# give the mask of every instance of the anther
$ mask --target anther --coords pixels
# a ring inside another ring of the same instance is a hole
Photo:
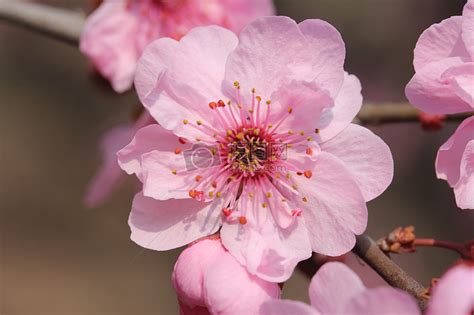
[[[316,128],[314,131],[316,134],[319,134],[320,130]]]
[[[313,141],[313,138],[312,137],[308,137],[305,139],[309,142]]]
[[[288,108],[288,112],[290,115],[293,111],[293,108],[291,107]]]
[[[217,198],[220,198],[222,194],[221,192],[217,192],[216,195]]]
[[[210,102],[209,105],[210,108],[214,110],[215,108],[216,110],[217,104],[216,102],[215,102]]]
[[[183,151],[182,150],[181,148],[176,148],[174,152],[176,153],[174,154],[179,154]]]
[[[222,211],[224,215],[224,216],[229,217],[231,215],[232,211],[232,209],[227,208],[223,208]]]
[[[305,132],[304,131],[300,131],[300,135],[303,136],[305,135]]]
[[[272,196],[271,192],[267,192],[266,196],[268,197],[266,198],[271,198]]]
[[[200,182],[201,181],[203,177],[201,175],[197,175],[195,178],[196,183],[197,182]]]
[[[303,202],[307,202],[308,201],[307,197],[304,196],[302,199]]]
[[[184,119],[183,122],[183,124],[187,125],[189,122],[188,120]]]
[[[298,171],[298,172],[295,173],[299,176],[303,175],[303,172]]]
[[[199,126],[203,125],[202,124],[202,121],[198,120],[197,122],[196,120],[196,124]]]
[[[312,156],[313,152],[311,148],[308,147],[306,150],[306,154]]]
[[[262,203],[262,207],[265,208],[267,207],[267,203],[263,202],[265,203]]]
[[[177,171],[176,170],[172,170],[171,173],[175,175],[177,174]]]
[[[217,186],[217,182],[216,181],[212,181],[211,186],[214,188],[218,187]]]
[[[309,179],[310,178],[312,177],[312,171],[308,170],[304,171],[304,176]]]
[[[291,210],[291,214],[293,217],[300,216],[302,214],[302,210],[298,208]]]
[[[217,104],[218,104],[218,107],[225,107],[225,103],[221,100],[219,100]]]
[[[181,144],[186,144],[187,142],[185,138],[179,137],[178,140]]]
[[[272,104],[271,103],[271,100],[267,100],[266,103],[268,105]]]
[[[240,216],[239,218],[239,222],[240,224],[245,225],[247,222],[247,218],[244,216]]]

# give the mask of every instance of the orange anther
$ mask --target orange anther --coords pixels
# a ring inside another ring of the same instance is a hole
[[[313,153],[312,149],[311,148],[307,148],[306,150],[306,154],[311,156]]]
[[[183,151],[182,150],[181,148],[176,148],[174,152],[176,153],[174,154],[179,154]]]
[[[239,218],[239,222],[240,224],[245,225],[247,222],[247,218],[244,216],[240,216]]]
[[[312,177],[312,171],[308,170],[304,171],[304,176],[309,179],[310,178]]]

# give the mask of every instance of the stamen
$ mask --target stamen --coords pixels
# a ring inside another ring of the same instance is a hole
[[[240,216],[239,218],[239,222],[241,225],[245,225],[247,222],[247,218],[244,216]]]
[[[179,148],[176,148],[174,152],[176,153],[174,154],[180,154],[182,151],[182,149],[178,147]]]
[[[304,171],[304,176],[309,179],[310,178],[312,177],[312,171],[308,170]]]

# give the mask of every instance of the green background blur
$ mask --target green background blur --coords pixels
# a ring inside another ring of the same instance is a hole
[[[120,315],[177,314],[177,305],[170,279],[171,271],[179,251],[157,252],[142,249],[130,241],[127,221],[131,200],[136,188],[131,178],[104,206],[91,210],[83,207],[82,200],[87,183],[100,163],[97,147],[99,136],[108,129],[128,119],[137,100],[133,92],[119,96],[92,78],[89,64],[76,48],[0,22],[0,202],[1,206],[0,237],[1,241],[0,284],[0,314],[17,315]],[[347,46],[346,70],[362,79],[364,98],[369,101],[405,101],[403,90],[412,74],[412,51],[420,33],[430,25],[452,15],[460,15],[464,0],[280,0],[275,2],[279,14],[289,16],[298,21],[309,18],[321,18],[335,25],[342,34]],[[456,124],[450,123],[441,132],[425,133],[417,124],[407,123],[373,128],[391,147],[395,161],[395,176],[393,184],[383,195],[369,204],[369,234],[375,238],[381,237],[397,226],[415,224],[419,236],[461,241],[472,237],[473,213],[456,209],[452,191],[445,182],[435,179],[434,162],[437,149],[455,129]],[[435,249],[424,249],[415,254],[394,258],[408,271],[427,286],[432,277],[438,277],[456,258],[455,254]],[[297,272],[285,286],[283,295],[288,298],[307,300],[307,279]],[[375,275],[352,256],[347,259],[369,286],[382,282]],[[78,10],[87,8],[84,0],[52,0],[42,2]],[[237,299],[239,288],[235,288]]]

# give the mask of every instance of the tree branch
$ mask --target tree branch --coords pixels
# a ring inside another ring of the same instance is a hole
[[[390,123],[409,122],[419,122],[419,111],[408,103],[380,103],[382,104],[365,103],[361,109],[357,116],[358,122],[363,125],[374,125]],[[446,116],[446,121],[461,121],[473,115],[474,113],[469,112],[467,113],[463,113]]]
[[[356,245],[352,251],[356,254],[370,266],[388,283],[392,286],[403,290],[414,296],[417,300],[419,305],[423,311],[426,307],[427,301],[425,297],[427,291],[423,286],[410,276],[394,262],[381,251],[376,243],[369,237],[365,235],[361,235],[357,237]]]
[[[65,42],[69,44],[78,45],[79,40],[84,24],[84,14],[70,10],[56,8],[49,6],[17,0],[0,0],[0,19],[2,19]]]

